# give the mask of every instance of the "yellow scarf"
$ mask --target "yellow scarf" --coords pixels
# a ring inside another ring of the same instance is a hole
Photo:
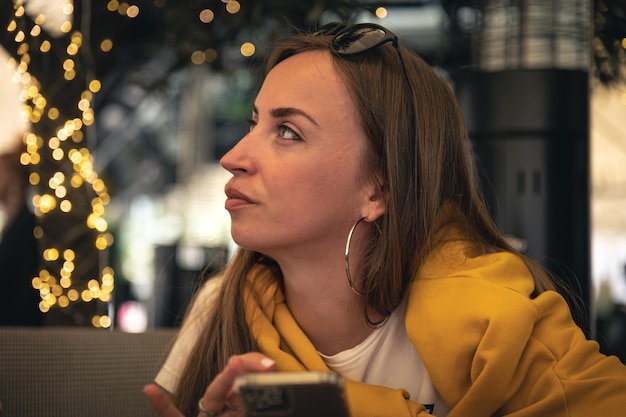
[[[329,371],[329,369],[305,334],[299,326],[288,309],[282,290],[269,269],[262,265],[255,265],[248,275],[248,284],[244,290],[246,313],[246,319],[259,350],[276,361],[278,371]]]
[[[262,265],[256,265],[249,273],[244,294],[246,319],[255,341],[261,352],[276,361],[278,372],[304,371],[330,371],[316,349],[294,319],[286,304],[283,292],[269,269]],[[397,417],[427,415],[422,405],[408,400],[408,393],[402,390],[366,384],[345,379],[344,382],[346,399],[351,416],[356,417],[367,416],[372,417],[392,416]]]

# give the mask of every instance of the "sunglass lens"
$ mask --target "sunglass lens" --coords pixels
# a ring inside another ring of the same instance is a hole
[[[371,49],[381,44],[383,40],[387,37],[385,31],[381,29],[369,27],[363,27],[361,28],[349,29],[337,35],[333,40],[331,44],[332,47],[337,53],[346,55],[355,54]]]

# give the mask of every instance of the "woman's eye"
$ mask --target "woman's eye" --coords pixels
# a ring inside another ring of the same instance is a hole
[[[301,140],[300,136],[291,129],[288,127],[284,126],[280,126],[279,129],[279,136],[286,139],[297,140]]]
[[[248,131],[252,131],[253,129],[256,125],[256,121],[252,120],[253,119],[249,119],[246,121],[248,125]]]

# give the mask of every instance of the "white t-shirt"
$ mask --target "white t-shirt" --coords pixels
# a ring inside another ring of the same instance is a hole
[[[365,340],[355,347],[331,356],[320,354],[328,366],[341,375],[350,379],[371,384],[406,390],[410,395],[412,400],[425,405],[427,410],[438,417],[444,417],[449,413],[449,408],[437,392],[423,363],[417,351],[409,339],[404,324],[405,306],[403,303],[389,318],[382,326],[374,330]]]
[[[320,354],[328,366],[340,375],[353,380],[396,389],[403,389],[409,392],[412,400],[425,405],[427,410],[438,417],[445,417],[450,410],[434,387],[420,357],[407,335],[404,324],[405,308],[403,303],[382,326],[374,330],[365,340],[355,347],[331,356]],[[169,392],[175,392],[180,375],[197,337],[207,318],[206,310],[211,308],[219,291],[220,278],[216,278],[209,281],[201,288],[196,301],[167,359],[155,378],[155,382]]]

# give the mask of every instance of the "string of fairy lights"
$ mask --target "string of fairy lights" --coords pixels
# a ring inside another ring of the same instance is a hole
[[[98,232],[94,245],[100,251],[106,250],[113,242],[113,237],[108,231],[108,224],[104,217],[105,207],[110,201],[106,185],[94,170],[92,157],[88,149],[83,145],[84,128],[94,123],[95,118],[91,102],[101,86],[99,80],[91,80],[76,105],[82,116],[63,121],[58,109],[49,105],[37,79],[29,73],[31,40],[41,35],[45,16],[41,14],[34,19],[35,24],[28,35],[20,27],[19,21],[26,13],[23,0],[17,0],[14,4],[14,19],[10,21],[6,29],[10,33],[14,34],[19,60],[12,58],[9,63],[15,67],[14,82],[22,85],[21,99],[23,103],[22,115],[32,126],[45,120],[58,124],[55,135],[46,138],[38,135],[30,129],[23,134],[25,149],[20,161],[23,165],[30,166],[29,184],[47,190],[34,195],[32,202],[36,216],[41,218],[56,211],[68,214],[72,213],[74,206],[68,189],[76,189],[88,183],[95,196],[91,202],[91,212],[85,220],[87,226]],[[90,279],[83,288],[73,278],[76,263],[82,260],[76,258],[76,249],[67,247],[48,247],[41,249],[44,266],[32,280],[32,286],[39,291],[41,299],[39,307],[42,312],[47,312],[56,307],[65,309],[74,303],[87,303],[97,300],[107,303],[111,300],[114,286],[114,270],[108,266],[102,267],[100,279]],[[64,78],[69,82],[77,76],[75,60],[82,46],[82,34],[76,30],[71,35],[65,52],[66,56],[62,63]],[[47,178],[42,178],[43,170],[38,169],[44,152],[48,152],[52,159],[58,163],[59,169]],[[71,16],[73,12],[73,1],[66,0],[63,6],[63,14],[68,18],[61,23],[59,30],[68,35],[72,30]],[[107,315],[99,315],[91,317],[91,324],[95,327],[109,327],[112,319]],[[43,40],[39,45],[39,54],[51,53],[52,45],[48,40]],[[33,231],[36,238],[41,239],[47,231],[39,224]],[[72,175],[66,175],[60,166],[72,165]]]
[[[94,169],[93,157],[83,141],[86,129],[96,121],[92,103],[95,95],[102,88],[98,79],[86,80],[86,87],[75,104],[80,116],[65,120],[58,108],[51,105],[45,95],[38,80],[29,71],[32,48],[38,48],[37,54],[64,54],[62,61],[63,76],[68,83],[77,77],[77,60],[83,46],[83,34],[73,28],[72,17],[74,10],[73,0],[65,0],[62,6],[64,18],[57,29],[69,40],[64,51],[54,50],[50,41],[38,39],[47,16],[40,14],[34,17],[34,25],[27,34],[20,22],[26,15],[25,0],[14,0],[14,18],[10,20],[6,28],[7,32],[13,36],[18,47],[17,52],[18,59],[11,58],[9,63],[15,70],[13,81],[22,86],[21,100],[23,117],[32,126],[23,135],[25,151],[21,156],[21,163],[30,168],[29,183],[39,191],[32,199],[35,215],[41,220],[52,213],[74,215],[75,207],[71,191],[86,186],[93,192],[90,211],[84,220],[87,227],[97,232],[93,244],[99,253],[103,253],[115,242],[105,218],[105,208],[110,202],[110,196],[105,183]],[[39,308],[44,313],[56,308],[67,308],[76,303],[90,303],[98,300],[104,303],[111,302],[114,286],[114,270],[111,266],[98,267],[101,276],[87,280],[74,278],[77,263],[86,261],[78,258],[79,251],[75,248],[52,245],[42,249],[43,267],[32,280],[33,289],[38,290],[41,298]],[[138,6],[115,0],[110,0],[106,6],[108,11],[131,19],[137,17],[140,11]],[[214,60],[217,53],[213,48],[202,51],[195,51],[190,58],[191,62],[197,65]],[[43,121],[56,124],[55,134],[48,137],[39,136],[32,127]],[[93,327],[110,327],[113,319],[107,314],[94,314],[90,321]],[[241,5],[237,0],[221,0],[227,12],[233,15],[240,11]],[[44,156],[52,159],[59,169],[49,174],[40,167]],[[216,15],[209,9],[203,9],[197,17],[204,23],[210,23]],[[254,44],[247,42],[241,45],[240,53],[246,57],[255,54]],[[40,242],[47,232],[40,222],[32,232]],[[110,52],[114,46],[111,39],[103,39],[99,46],[102,52]],[[155,7],[163,7],[165,0],[154,0]],[[71,164],[71,170],[64,169]]]

